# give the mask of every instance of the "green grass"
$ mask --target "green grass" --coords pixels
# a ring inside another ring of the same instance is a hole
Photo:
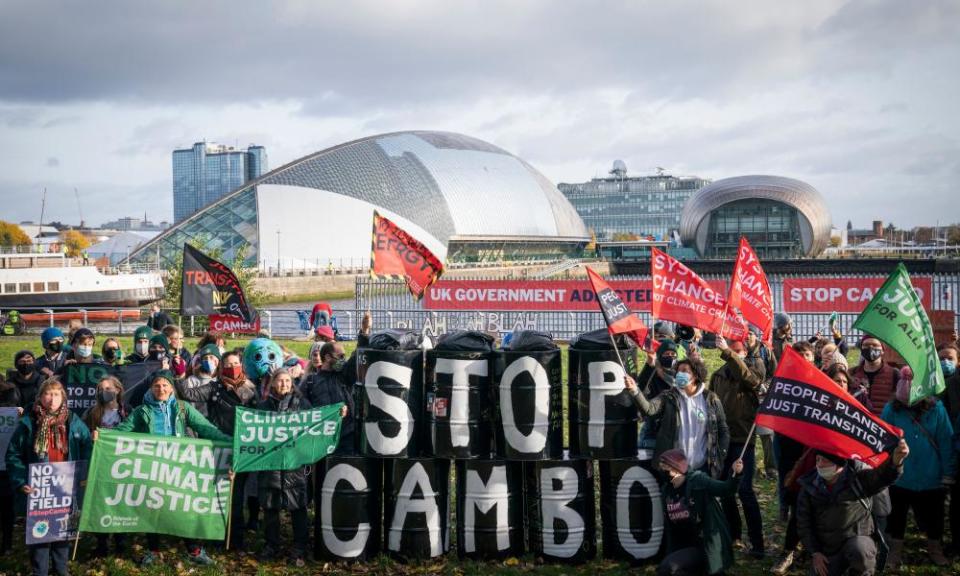
[[[637,568],[627,564],[600,559],[578,566],[544,564],[529,556],[502,562],[472,562],[457,560],[455,541],[451,543],[451,552],[439,561],[410,564],[400,564],[382,556],[370,562],[356,564],[311,562],[303,569],[297,569],[280,561],[260,564],[252,555],[242,555],[217,549],[208,550],[218,566],[202,568],[195,567],[187,562],[182,550],[176,547],[178,539],[167,537],[164,541],[169,548],[164,552],[164,561],[143,571],[133,561],[140,556],[142,539],[135,539],[133,550],[121,558],[92,559],[91,554],[96,542],[92,535],[82,535],[76,562],[71,563],[72,574],[96,576],[144,574],[156,576],[190,574],[201,576],[218,576],[222,574],[379,574],[395,576],[399,574],[446,574],[455,576],[501,574],[534,574],[547,576],[603,574],[607,575],[654,574],[655,564]],[[737,563],[728,574],[754,576],[768,573],[779,552],[785,527],[779,522],[775,479],[764,480],[758,477],[755,484],[763,515],[768,559],[758,561],[738,552]],[[923,540],[919,537],[916,526],[911,523],[905,548],[906,560],[912,565],[901,573],[927,575],[960,573],[960,563],[954,563],[953,568],[941,569],[923,563],[926,558]],[[21,520],[15,527],[14,549],[0,558],[0,576],[29,573],[28,557],[23,542],[23,525]],[[13,354],[21,349],[39,350],[39,337],[0,338],[0,371],[12,367]],[[282,344],[305,358],[310,346],[310,341],[280,340]],[[711,372],[721,365],[717,351],[706,350],[705,359]],[[259,550],[263,543],[261,536],[247,533],[248,549]],[[567,377],[566,347],[563,348],[563,378]],[[247,340],[230,340],[227,347],[242,346]],[[289,525],[285,522],[283,527],[285,541],[290,542]],[[805,567],[796,567],[790,574],[806,574]],[[129,336],[121,341],[125,350],[130,349]],[[454,518],[451,524],[451,538],[456,539]],[[196,339],[187,339],[187,348],[195,347]],[[355,347],[354,343],[344,343],[349,354]],[[598,540],[601,532],[598,517],[597,524]],[[762,461],[758,442],[757,460]],[[856,360],[854,352],[851,362]]]

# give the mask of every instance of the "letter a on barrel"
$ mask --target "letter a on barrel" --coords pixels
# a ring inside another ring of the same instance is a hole
[[[442,555],[449,550],[448,534],[449,530],[449,483],[450,461],[420,457],[419,459],[397,459],[386,461],[386,488],[385,523],[387,550],[391,556],[401,561],[431,559]]]

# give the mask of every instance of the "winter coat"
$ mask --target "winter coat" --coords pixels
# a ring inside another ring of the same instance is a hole
[[[15,492],[15,503],[19,511],[23,512],[26,508],[26,495],[22,493],[21,488],[29,484],[28,473],[30,463],[47,462],[47,457],[41,458],[34,452],[34,428],[35,424],[33,415],[25,415],[20,421],[12,434],[5,457],[6,468],[10,483]],[[89,460],[92,452],[92,439],[89,429],[75,413],[71,413],[67,421],[68,452],[67,457],[69,461]]]
[[[777,361],[779,362],[782,356],[783,348],[786,347],[791,347],[793,343],[793,339],[792,334],[785,337],[774,331],[772,338],[772,350]]]
[[[174,433],[175,437],[185,437],[188,426],[199,438],[232,443],[232,437],[225,434],[220,431],[187,402],[177,400]],[[155,414],[152,407],[146,404],[142,404],[135,409],[126,419],[114,429],[121,432],[135,432],[149,434],[153,434]]]
[[[348,409],[347,416],[342,419],[340,440],[335,453],[339,455],[355,453],[355,417],[356,413],[353,392],[353,379],[348,375],[356,373],[345,368],[343,371],[319,371],[304,376],[302,385],[300,389],[302,396],[308,400],[310,405],[314,407],[327,406],[343,402]]]
[[[872,497],[897,480],[899,470],[893,465],[892,458],[888,458],[882,465],[874,469],[847,464],[833,486],[829,490],[815,469],[800,479],[801,486],[797,506],[797,524],[800,537],[805,549],[812,554],[819,552],[829,557],[839,552],[846,541],[855,536],[870,536],[874,532]]]
[[[301,466],[293,470],[263,471],[257,473],[257,490],[260,503],[266,509],[277,509],[296,510],[306,508],[308,504],[307,481],[307,475],[306,471],[309,467]],[[291,412],[310,409],[312,405],[298,393],[293,391],[281,400],[269,397],[258,405],[259,410],[275,412]]]
[[[708,574],[716,574],[728,569],[734,562],[732,540],[726,520],[717,498],[735,495],[741,476],[732,476],[726,480],[716,480],[699,471],[692,471],[687,474],[687,478],[680,490],[684,490],[691,511],[699,521],[702,544],[707,560]],[[668,554],[677,550],[671,544],[671,530],[665,525],[666,550]],[[661,493],[665,495],[675,490],[669,482],[661,486]],[[668,498],[662,498],[665,517]],[[669,524],[669,520],[665,520],[665,524]]]
[[[15,370],[7,370],[7,381],[16,385],[19,390],[20,402],[19,406],[28,409],[33,407],[40,386],[45,378],[39,371],[39,369],[35,369],[30,375],[25,377],[21,375]]]
[[[180,386],[183,390],[187,390],[205,386],[215,381],[215,376],[211,375],[210,376],[198,374],[194,374],[189,376],[183,380]],[[195,408],[199,411],[206,417],[209,417],[207,409],[207,403],[205,399],[204,401],[191,402]]]
[[[158,313],[150,316],[147,322],[147,326],[158,332],[162,330],[165,326],[176,324],[166,312],[161,311]]]
[[[923,491],[940,489],[943,478],[953,478],[956,473],[956,461],[952,443],[953,429],[946,410],[939,400],[930,405],[924,400],[914,407],[908,407],[897,401],[888,403],[883,410],[881,418],[885,421],[903,430],[904,437],[910,448],[910,456],[904,461],[903,472],[895,485],[901,488],[914,491]]]
[[[681,399],[682,390],[673,387],[650,400],[635,390],[628,391],[641,412],[647,417],[659,417],[660,426],[656,437],[653,460],[657,461],[662,453],[668,450],[682,447],[680,431],[681,425]],[[729,446],[730,438],[723,407],[717,395],[708,389],[703,392],[707,406],[707,455],[706,460],[710,477],[719,478],[723,475],[723,468]]]
[[[256,388],[247,380],[236,389],[230,388],[218,380],[214,380],[203,386],[186,389],[181,382],[176,385],[179,397],[189,403],[200,404],[206,404],[206,412],[209,419],[220,431],[229,436],[233,436],[235,425],[235,410],[236,406],[251,407],[257,405]]]
[[[35,369],[38,373],[44,368],[49,369],[54,374],[58,374],[67,358],[67,353],[66,346],[65,348],[52,359],[47,357],[46,353],[41,353],[39,356],[35,357]],[[44,380],[47,377],[43,376]]]
[[[776,357],[763,343],[758,340],[754,348],[748,350],[748,359],[753,361],[758,365],[763,365],[765,376],[765,381],[769,381],[775,372],[778,365],[778,361]]]
[[[895,398],[896,384],[900,378],[900,371],[895,367],[884,363],[874,375],[872,384],[864,368],[864,364],[862,362],[850,372],[851,379],[858,385],[868,390],[868,396],[872,404],[871,411],[878,417],[887,403]]]
[[[960,369],[953,375],[945,379],[945,390],[939,397],[948,413],[951,422],[956,422],[960,412]]]
[[[730,443],[740,444],[745,443],[759,407],[759,395],[765,374],[762,364],[747,358],[745,362],[729,349],[721,352],[721,357],[726,363],[711,376],[709,387],[720,399],[730,433]]]
[[[640,373],[634,377],[638,387],[643,386],[643,392],[647,399],[651,401],[658,397],[662,393],[673,387],[661,378],[655,367],[646,363]],[[661,415],[651,416],[644,418],[640,443],[642,447],[647,447],[655,445],[659,430]]]
[[[21,407],[21,399],[20,392],[16,385],[6,381],[0,380],[0,407]]]

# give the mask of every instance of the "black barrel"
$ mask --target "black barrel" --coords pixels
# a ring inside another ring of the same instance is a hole
[[[371,458],[330,456],[318,462],[315,484],[315,534],[314,541],[315,557],[331,560],[369,560],[378,554],[381,546],[382,490],[382,460]]]
[[[624,380],[625,371],[621,366],[617,353],[611,345],[607,331],[603,330],[580,335],[572,341],[569,350],[569,385],[568,408],[570,455],[575,458],[618,459],[635,456],[637,452],[638,430],[638,410],[625,389]],[[630,372],[634,371],[636,349],[621,337],[618,342],[620,355]]]
[[[427,559],[437,557],[447,552],[449,548],[449,483],[450,461],[427,458],[389,459],[385,465],[385,505],[384,528],[386,548],[390,556],[402,561]]]
[[[596,553],[596,526],[592,461],[580,459],[524,462],[529,546],[534,554],[549,561],[579,563],[593,559]]]
[[[423,352],[419,350],[380,350],[363,348],[357,352],[357,365],[358,379],[362,386],[362,423],[360,423],[361,453],[367,456],[390,458],[406,458],[420,455],[422,430],[424,421],[423,382]]]
[[[462,332],[442,337],[436,348],[427,352],[425,379],[427,417],[429,422],[431,454],[438,458],[463,459],[490,459],[494,451],[494,436],[495,404],[493,386],[492,349],[487,341],[472,336],[483,333]],[[477,350],[469,350],[470,345],[476,345]],[[464,345],[464,339],[456,336],[469,336]]]
[[[522,464],[518,462],[507,462],[503,460],[466,460],[457,462],[456,470],[457,550],[459,558],[482,559],[500,559],[522,555],[524,551],[524,522]]]
[[[562,369],[561,350],[543,351],[499,350],[495,352],[497,413],[496,440],[496,456],[514,460],[545,460],[561,458],[563,446],[562,385]]]
[[[600,503],[602,530],[603,557],[633,563],[648,562],[658,557],[663,538],[664,522],[663,508],[659,485],[652,466],[649,451],[642,451],[641,457],[603,461],[599,462],[600,480]]]

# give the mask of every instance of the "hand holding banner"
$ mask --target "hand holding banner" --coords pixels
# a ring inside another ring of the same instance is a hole
[[[767,342],[771,340],[774,314],[772,296],[767,278],[758,258],[746,238],[741,236],[738,255],[731,281],[727,299],[729,307],[740,310],[745,320],[760,328],[763,341]]]
[[[233,468],[235,472],[279,470],[289,470],[306,465],[311,465],[328,455],[333,453],[339,443],[341,420],[340,412],[344,404],[338,404],[291,412],[274,412],[236,407],[236,425],[233,442],[234,452]]]
[[[863,460],[876,467],[889,456],[888,450],[896,446],[902,434],[901,430],[887,423],[873,414],[814,365],[806,360],[790,347],[785,347],[767,394],[757,413],[756,424],[769,428],[813,448],[847,458]]]
[[[373,223],[371,253],[371,276],[380,275],[395,276],[404,278],[411,293],[417,300],[421,299],[426,289],[439,278],[443,271],[443,265],[429,249],[390,220],[382,216],[375,210],[373,216]]]

